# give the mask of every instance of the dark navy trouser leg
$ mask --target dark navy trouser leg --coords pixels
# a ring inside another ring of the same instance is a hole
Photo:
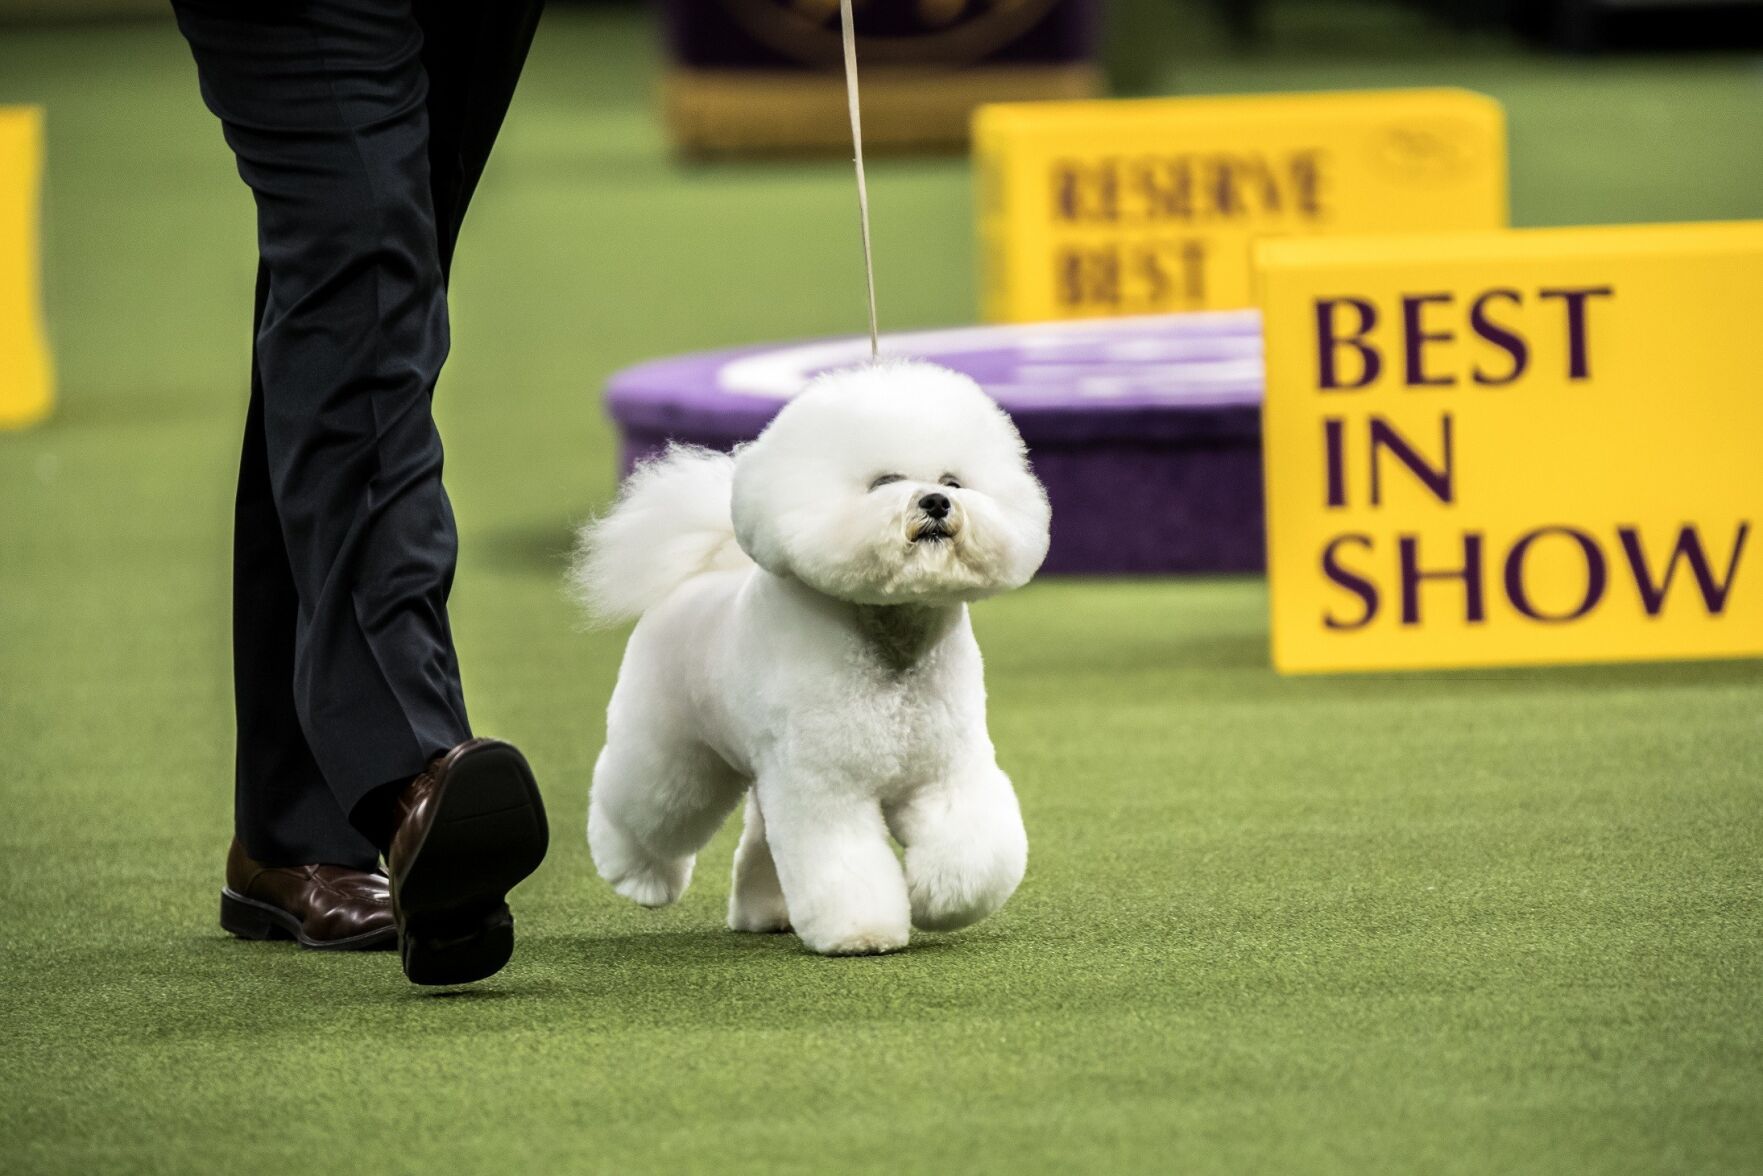
[[[241,467],[235,537],[235,685],[239,730],[236,824],[251,856],[265,862],[372,864],[375,847],[347,819],[363,796],[418,771],[430,756],[470,736],[446,609],[457,537],[442,480],[442,448],[429,407],[449,342],[444,282],[464,208],[490,150],[532,33],[538,5],[400,0],[323,0],[246,5],[175,0],[179,21],[196,59],[204,98],[217,116],[257,205],[260,267],[252,388]]]

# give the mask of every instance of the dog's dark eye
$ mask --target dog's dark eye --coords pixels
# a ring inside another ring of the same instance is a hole
[[[872,491],[885,485],[901,481],[903,480],[903,476],[896,473],[886,473],[875,478],[870,485],[869,489]]]
[[[958,489],[961,488],[961,484],[953,474],[945,474],[939,480],[940,484],[946,487]]]

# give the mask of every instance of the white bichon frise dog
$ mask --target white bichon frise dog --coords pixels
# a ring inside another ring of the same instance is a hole
[[[1050,508],[1011,420],[967,377],[925,363],[896,361],[826,374],[786,405],[759,438],[731,455],[678,447],[633,473],[611,513],[584,528],[574,584],[599,620],[638,617],[609,707],[607,741],[594,770],[587,835],[597,870],[620,894],[651,908],[675,902],[687,887],[696,855],[746,793],[745,825],[735,858],[728,926],[742,932],[795,931],[810,950],[826,954],[873,954],[904,948],[912,926],[943,931],[971,924],[999,908],[1023,878],[1028,847],[1017,800],[988,737],[981,661],[966,603],[1026,584],[1046,557]],[[903,869],[889,836],[905,847]]]

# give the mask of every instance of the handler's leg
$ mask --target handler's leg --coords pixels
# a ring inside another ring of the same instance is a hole
[[[396,935],[388,881],[377,869],[378,850],[345,816],[326,783],[306,741],[294,703],[292,685],[299,603],[273,499],[263,427],[263,390],[254,347],[249,401],[235,510],[233,625],[237,742],[234,839],[227,856],[219,919],[223,928],[243,939],[294,938],[308,948],[346,951],[394,947]],[[261,323],[268,294],[268,271],[260,265],[253,322]]]
[[[543,8],[543,0],[499,0],[493,3],[461,3],[456,0],[416,0],[415,12],[424,32],[423,62],[430,81],[428,108],[430,128],[429,162],[442,272],[449,272],[465,212],[481,178],[516,87]]]
[[[234,676],[237,731],[235,798],[235,838],[251,861],[277,867],[325,863],[369,872],[377,868],[379,852],[371,841],[352,826],[330,790],[305,738],[294,702],[293,678],[300,605],[273,497],[264,430],[263,388],[253,347],[251,387],[235,507],[233,625]],[[268,272],[260,266],[253,323],[260,326],[268,293]]]
[[[259,247],[270,281],[257,341],[269,483],[299,603],[291,691],[306,741],[338,804],[346,813],[376,788],[415,776],[434,756],[470,738],[445,612],[457,547],[452,514],[441,480],[442,452],[429,401],[449,344],[445,298],[428,171],[427,79],[421,64],[422,35],[407,0],[260,6],[178,0],[179,21],[195,53],[205,99],[219,117],[258,207]]]
[[[491,974],[512,951],[512,925],[503,897],[543,857],[546,835],[542,805],[524,760],[508,745],[470,740],[446,610],[457,544],[429,400],[448,345],[441,235],[435,219],[422,31],[409,0],[322,0],[270,8],[176,0],[179,22],[195,53],[205,99],[218,116],[258,205],[259,245],[269,284],[256,338],[269,492],[299,607],[293,645],[292,700],[307,747],[341,811],[388,853],[405,971],[419,983],[457,983]]]

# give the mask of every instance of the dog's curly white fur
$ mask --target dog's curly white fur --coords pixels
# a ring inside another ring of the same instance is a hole
[[[1049,507],[1011,420],[968,378],[925,363],[891,362],[827,374],[786,405],[760,437],[731,456],[680,446],[634,472],[612,512],[584,528],[573,580],[584,602],[604,622],[638,616],[608,710],[607,742],[594,768],[587,836],[598,871],[624,896],[649,907],[675,902],[689,883],[695,855],[745,795],[745,825],[736,856],[727,923],[736,931],[795,931],[814,952],[863,955],[905,947],[911,926],[946,931],[988,916],[1012,894],[1024,874],[1028,847],[1017,800],[987,734],[981,659],[966,603],[1026,584],[1048,550]],[[888,839],[904,846],[903,868]]]

